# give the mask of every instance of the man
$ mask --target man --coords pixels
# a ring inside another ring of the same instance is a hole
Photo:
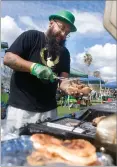
[[[64,45],[65,45],[65,41],[70,32],[74,32],[77,30],[74,24],[75,19],[72,13],[66,11],[62,11],[57,14],[49,16],[49,20],[50,20],[48,29],[46,33],[34,30],[30,30],[20,35],[11,46],[7,51],[4,58],[4,64],[8,66],[14,70],[11,78],[9,102],[7,120],[13,120],[15,123],[15,127],[19,128],[25,124],[30,122],[34,123],[39,120],[43,121],[48,118],[52,118],[52,119],[56,118],[57,114],[56,93],[58,82],[57,77],[63,77],[68,78],[70,70],[70,56],[69,52]],[[62,80],[60,83],[60,88],[68,94],[78,95],[78,93],[76,88],[71,89],[71,87],[69,91],[69,82]]]

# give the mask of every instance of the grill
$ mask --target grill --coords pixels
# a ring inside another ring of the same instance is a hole
[[[93,133],[89,130],[88,130],[83,127],[84,128],[78,127],[76,127],[73,131],[71,130],[66,130],[63,128],[57,128],[53,127],[53,125],[60,125],[55,123],[53,124],[52,124],[52,127],[50,123],[49,126],[47,124],[49,123],[46,124],[29,124],[24,127],[23,126],[20,130],[20,135],[31,135],[35,133],[43,133],[51,135],[61,139],[73,139],[77,138],[89,140],[91,142],[93,142],[95,135],[94,136],[95,131],[93,131]],[[89,133],[93,134],[92,135],[92,136],[90,135],[89,137]]]
[[[91,137],[92,138],[96,137],[95,136],[96,131],[96,127],[93,126],[91,122],[85,122],[81,120],[74,119],[68,118],[61,118],[63,119],[59,119],[55,121],[52,121],[54,122],[48,124],[47,122],[47,126],[51,127],[55,127],[57,129],[63,129],[70,132],[75,133],[76,133],[76,135],[82,134],[82,136],[87,136],[87,135]]]
[[[44,133],[49,134],[55,136],[59,138],[65,139],[80,138],[86,139],[90,141],[94,141],[96,132],[96,127],[92,125],[92,120],[97,117],[102,116],[107,116],[116,112],[115,107],[116,109],[116,103],[106,103],[108,104],[104,104],[93,106],[75,113],[70,114],[60,118],[58,118],[54,120],[47,119],[44,123],[40,122],[35,124],[28,124],[20,129],[20,135],[31,135],[35,133]]]

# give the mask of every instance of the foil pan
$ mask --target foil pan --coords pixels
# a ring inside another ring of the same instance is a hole
[[[33,150],[32,143],[29,138],[29,136],[21,136],[21,137],[14,139],[3,141],[1,143],[1,166],[5,167],[8,166],[25,166],[27,165],[26,161],[26,157],[30,154],[31,154],[32,150]]]
[[[26,160],[26,157],[31,154],[31,153],[33,150],[32,142],[30,140],[30,136],[21,136],[21,137],[14,139],[3,141],[1,143],[1,167],[14,166],[29,166],[29,165]],[[97,156],[99,161],[100,161],[102,165],[100,166],[114,166],[113,163],[113,161],[110,155],[101,153],[102,152],[97,152]],[[58,163],[57,164],[53,164],[45,165],[43,166],[54,167],[66,167],[69,165]]]

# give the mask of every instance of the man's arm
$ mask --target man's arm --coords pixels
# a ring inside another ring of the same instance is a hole
[[[33,63],[25,60],[28,60],[29,53],[33,47],[35,43],[36,39],[37,34],[38,35],[37,31],[31,30],[27,31],[26,31],[19,35],[17,38],[8,49],[7,51],[6,49],[6,53],[4,57],[4,64],[13,69],[13,70],[25,72],[30,72],[30,68],[32,64]]]
[[[22,58],[19,56],[10,52],[7,52],[4,57],[4,65],[6,65],[14,70],[19,71],[26,72],[30,72],[31,64],[32,66],[33,62],[27,61]]]
[[[5,55],[4,60],[4,64],[16,71],[27,72],[28,72],[40,79],[43,79],[50,80],[52,83],[54,79],[54,74],[50,68],[42,65],[38,63],[35,63],[25,60],[19,56],[10,52],[7,52]]]

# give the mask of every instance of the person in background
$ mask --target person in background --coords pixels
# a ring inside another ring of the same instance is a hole
[[[3,82],[1,85],[1,119],[5,119],[6,117],[6,111],[8,104],[9,95],[6,91],[5,93]]]
[[[91,95],[91,100],[94,100],[96,97],[96,91],[93,89],[92,88]]]
[[[117,98],[117,90],[114,90],[113,93],[114,100],[116,100]]]
[[[53,119],[57,117],[57,112],[56,93],[58,82],[59,84],[59,88],[67,94],[72,95],[79,95],[77,88],[69,88],[69,82],[65,82],[65,80],[58,80],[57,77],[61,77],[68,78],[70,71],[70,54],[68,50],[65,46],[66,41],[72,32],[76,32],[77,30],[74,24],[75,20],[74,16],[71,12],[67,11],[61,11],[61,12],[49,16],[49,25],[47,31],[43,32],[35,30],[29,30],[23,33],[17,38],[6,52],[4,59],[4,64],[13,69],[13,72],[11,77],[10,90],[10,95],[8,104],[9,104],[7,111],[8,112],[7,117],[7,121],[11,119],[14,123],[14,126],[17,128],[23,127],[22,126],[27,123],[35,123],[40,120],[40,121],[44,121],[45,119],[49,118]]]

